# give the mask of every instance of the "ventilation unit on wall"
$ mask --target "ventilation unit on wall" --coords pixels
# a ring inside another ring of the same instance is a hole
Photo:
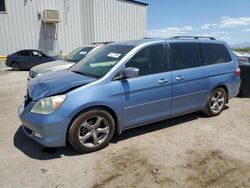
[[[42,18],[43,22],[48,23],[48,24],[51,23],[58,23],[59,21],[59,11],[57,10],[46,9],[43,11],[43,15]]]

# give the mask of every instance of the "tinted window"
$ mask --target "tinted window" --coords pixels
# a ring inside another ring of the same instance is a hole
[[[173,69],[177,70],[180,69],[184,69],[196,67],[200,66],[199,56],[198,51],[197,45],[194,43],[171,43],[170,45],[172,54],[173,62]]]
[[[141,50],[136,54],[127,62],[126,67],[134,67],[139,68],[139,74],[140,76],[145,75],[159,73],[163,72],[167,70],[166,62],[164,56],[164,45],[162,44],[158,44],[160,45],[155,45],[148,47],[145,48]]]
[[[0,11],[6,12],[4,11],[6,11],[5,4],[5,0],[0,0]]]
[[[219,63],[230,62],[231,60],[231,58],[225,46],[221,44],[216,44],[209,43],[205,44],[201,44],[202,48],[204,52],[205,59],[205,64],[209,65],[210,64],[215,64]]]
[[[18,55],[23,56],[30,56],[30,52],[26,50],[24,51],[17,52]]]

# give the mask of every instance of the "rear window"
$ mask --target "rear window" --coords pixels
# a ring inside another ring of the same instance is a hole
[[[208,65],[222,63],[224,63],[232,61],[231,57],[226,48],[223,44],[214,44],[210,43],[204,44],[205,43],[201,44],[205,58],[205,64]]]
[[[194,43],[171,43],[170,46],[172,54],[173,62],[174,63],[172,66],[174,70],[184,69],[196,67],[199,67],[200,65],[199,55],[197,45]]]

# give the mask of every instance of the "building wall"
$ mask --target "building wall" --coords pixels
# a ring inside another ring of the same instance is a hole
[[[81,17],[81,25],[82,43],[84,45],[89,44],[95,42],[94,33],[94,19],[93,4],[93,0],[83,0],[81,3],[81,11],[80,9]]]
[[[6,13],[0,13],[0,55],[6,55],[22,49],[33,48],[40,48],[52,50],[59,52],[69,52],[80,46],[94,42],[107,41],[117,41],[135,39],[144,37],[146,33],[146,18],[147,10],[146,6],[122,0],[5,0],[6,8]],[[43,9],[54,9],[59,11],[60,22],[56,25],[52,24],[44,24],[39,18],[38,13],[42,14]]]
[[[147,9],[145,5],[135,3],[122,0],[93,0],[94,6],[94,28],[95,34],[94,32],[95,41],[121,41],[126,40],[139,39],[146,36],[147,20]]]
[[[0,55],[6,55],[21,49],[30,48],[41,48],[53,50],[58,51],[70,51],[78,46],[80,46],[82,42],[81,27],[81,18],[79,10],[81,0],[31,0],[5,0],[6,8],[6,14],[0,14]],[[53,24],[44,24],[38,16],[38,12],[42,14],[43,9],[54,9],[59,10],[60,21],[57,27]]]

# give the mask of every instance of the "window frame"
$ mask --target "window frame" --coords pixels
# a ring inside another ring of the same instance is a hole
[[[154,46],[157,45],[162,45],[163,47],[163,58],[166,64],[166,69],[168,70],[159,73],[155,73],[143,75],[135,77],[136,78],[147,76],[158,74],[160,74],[171,71],[170,68],[171,67],[170,64],[169,51],[167,47],[167,43],[165,42],[156,42],[158,43],[148,44],[143,46],[143,47],[139,49],[131,55],[131,58],[130,56],[119,70],[115,76],[114,76],[112,80],[117,80],[116,78],[118,78],[120,74],[121,77],[121,71],[126,68],[126,64],[138,53],[142,50],[148,47]],[[135,79],[133,78],[122,78],[118,80],[128,79]]]
[[[0,10],[0,14],[7,14],[6,3],[6,2],[7,1],[3,0],[4,5],[4,9],[6,10]]]
[[[170,67],[171,71],[185,70],[188,69],[196,68],[204,66],[203,62],[202,64],[201,54],[202,56],[201,51],[199,47],[199,43],[197,42],[195,42],[191,41],[193,42],[180,41],[176,41],[174,42],[169,42],[168,45],[170,60],[171,64],[170,62]],[[171,48],[171,44],[194,44],[196,46],[196,50],[198,55],[198,60],[199,66],[187,68],[179,69],[177,69],[175,64],[174,61],[173,54],[173,50]]]

